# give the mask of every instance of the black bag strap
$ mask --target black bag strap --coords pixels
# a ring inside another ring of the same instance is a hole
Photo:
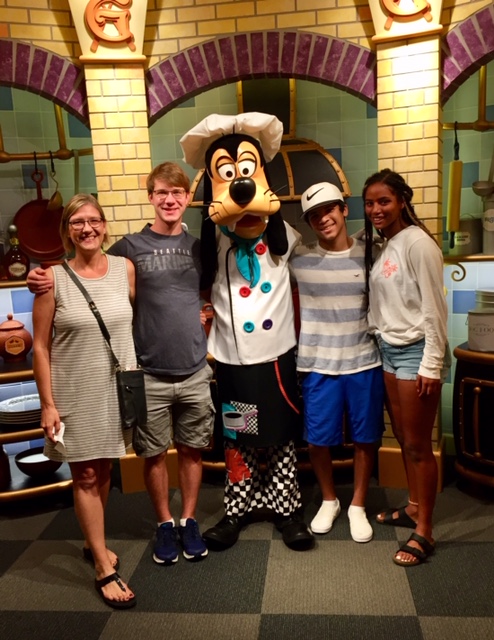
[[[63,261],[62,266],[86,299],[89,307],[96,319],[103,335],[109,346],[112,360],[114,366],[116,371],[122,370],[120,364],[111,346],[111,337],[99,311],[94,302],[85,288],[80,281],[75,275],[68,265],[66,261]]]

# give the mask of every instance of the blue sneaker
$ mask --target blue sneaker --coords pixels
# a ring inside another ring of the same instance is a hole
[[[183,554],[186,559],[190,561],[198,561],[204,558],[208,555],[208,549],[200,533],[198,525],[196,520],[191,518],[187,518],[185,526],[179,526],[178,530],[183,550]]]
[[[170,565],[176,563],[178,560],[178,546],[177,531],[172,522],[164,522],[157,528],[156,537],[156,541],[154,547],[153,560],[159,564]]]

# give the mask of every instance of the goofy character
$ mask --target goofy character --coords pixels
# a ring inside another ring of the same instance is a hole
[[[310,549],[315,541],[300,515],[301,499],[297,477],[295,439],[301,437],[302,429],[297,390],[294,318],[288,263],[288,257],[301,238],[281,217],[279,200],[269,185],[264,165],[278,152],[282,136],[282,124],[275,116],[257,113],[246,113],[236,116],[210,115],[181,139],[185,161],[197,169],[205,167],[204,182],[204,203],[209,206],[202,227],[203,285],[210,285],[214,316],[208,340],[208,350],[215,360],[218,395],[221,403],[226,467],[225,496],[225,516],[203,535],[210,549],[223,550],[235,544],[253,509],[267,508],[273,512],[275,524],[287,546],[297,550]],[[265,474],[261,474],[261,458],[265,464]]]

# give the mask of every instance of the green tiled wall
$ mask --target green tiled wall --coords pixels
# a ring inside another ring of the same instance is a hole
[[[296,135],[316,141],[338,159],[349,183],[353,195],[349,200],[350,213],[348,225],[351,234],[363,226],[360,191],[366,177],[377,169],[377,130],[375,109],[353,96],[335,88],[312,82],[296,81]],[[59,148],[53,106],[49,101],[28,92],[0,87],[0,116],[5,150],[12,153],[53,150]],[[237,110],[236,85],[232,84],[205,92],[186,102],[164,116],[150,128],[153,165],[168,159],[179,162],[193,180],[196,171],[183,164],[179,140],[182,134],[210,113],[236,114]],[[451,278],[452,266],[445,267],[445,282],[450,312],[448,331],[452,348],[467,340],[467,308],[477,288],[494,287],[494,263],[468,263],[466,279],[458,283]],[[479,216],[482,211],[482,201],[470,188],[474,180],[487,180],[494,147],[494,131],[459,131],[460,159],[464,162],[461,214]],[[20,206],[35,197],[35,191],[25,187],[21,163],[0,164],[0,229],[5,229]],[[444,107],[444,122],[474,122],[477,118],[478,74],[474,74],[453,96]],[[91,145],[87,130],[64,115],[68,148],[85,148]],[[57,178],[65,201],[74,193],[74,166],[71,160],[56,163]],[[452,393],[454,365],[451,376],[443,389],[442,415],[443,433],[452,434]],[[80,191],[95,192],[96,187],[92,156],[80,158]],[[454,131],[444,131],[444,216],[447,210],[448,166],[453,157]],[[488,65],[487,82],[487,119],[494,120],[494,61]],[[186,212],[186,220],[192,233],[199,235],[200,215],[195,209]],[[50,180],[44,194],[49,197],[54,185]],[[307,237],[307,228],[300,228]],[[444,247],[448,245],[445,234]]]

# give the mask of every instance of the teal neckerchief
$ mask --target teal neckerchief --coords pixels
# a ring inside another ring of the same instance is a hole
[[[237,246],[235,253],[237,267],[243,278],[249,282],[251,288],[256,286],[260,278],[260,266],[258,258],[255,252],[255,246],[262,237],[263,234],[254,239],[248,239],[242,238],[232,232],[230,232],[226,226],[220,226],[221,232],[235,242]]]

